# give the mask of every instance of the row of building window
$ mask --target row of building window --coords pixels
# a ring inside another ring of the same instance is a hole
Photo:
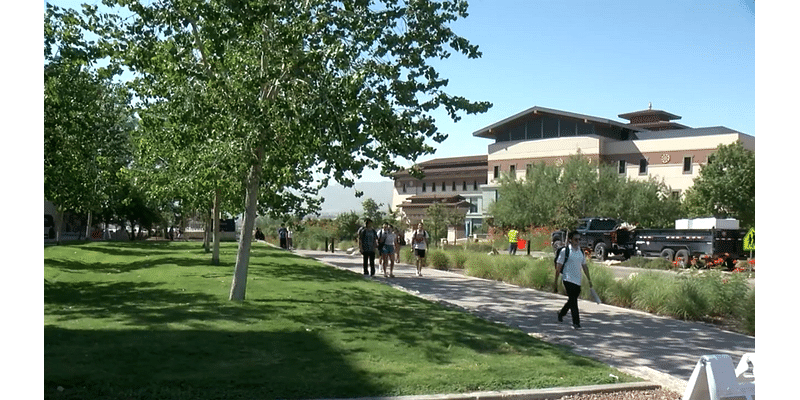
[[[582,136],[597,135],[613,138],[617,140],[628,140],[629,136],[628,131],[619,127],[601,125],[567,118],[561,118],[545,116],[537,119],[527,121],[509,129],[499,132],[496,137],[496,143],[510,141],[541,139]]]
[[[683,173],[688,174],[692,173],[692,156],[686,156],[683,160]],[[639,162],[639,175],[646,175],[648,172],[648,167],[649,163],[648,160],[643,158]],[[626,174],[627,164],[626,160],[618,160],[618,172],[621,174]],[[500,175],[500,167],[496,164],[493,169],[493,178],[498,179]],[[512,164],[509,168],[509,173],[513,176],[516,172],[516,166]],[[531,164],[527,164],[527,168],[531,168]]]
[[[682,170],[684,174],[692,174],[692,161],[693,161],[691,156],[685,156],[683,160],[683,170]],[[646,175],[648,172],[648,167],[649,163],[648,160],[643,158],[639,162],[639,175]],[[625,174],[627,169],[627,164],[625,160],[618,160],[618,172],[621,174]]]
[[[478,180],[472,182],[472,191],[478,191]],[[422,182],[422,192],[427,192],[428,186],[428,182]],[[430,186],[431,192],[437,192],[437,183],[432,183]],[[462,191],[468,191],[468,185],[466,181],[462,181]],[[447,186],[446,182],[441,182],[441,191],[445,193]],[[453,180],[451,187],[453,192],[457,191],[457,183]],[[407,194],[407,187],[404,182],[402,185],[402,192]]]

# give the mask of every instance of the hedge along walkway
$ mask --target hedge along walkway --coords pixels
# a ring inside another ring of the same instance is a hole
[[[387,279],[377,272],[374,278],[428,299],[447,303],[467,310],[483,318],[518,328],[529,334],[553,343],[571,346],[576,353],[593,357],[621,370],[658,383],[669,389],[682,393],[700,356],[712,354],[728,354],[736,363],[744,353],[755,352],[755,337],[729,332],[705,323],[682,321],[634,310],[579,300],[582,330],[572,330],[569,314],[561,324],[556,321],[556,315],[566,301],[564,296],[429,268],[424,269],[422,278],[414,276],[415,268],[407,263],[395,264],[394,278]],[[361,257],[340,253],[333,254],[317,251],[298,250],[297,253],[362,275]]]

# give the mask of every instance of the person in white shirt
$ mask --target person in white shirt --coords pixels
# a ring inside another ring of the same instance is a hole
[[[384,227],[378,234],[378,240],[380,248],[381,260],[382,269],[385,277],[394,277],[393,272],[393,268],[395,263],[394,256],[395,248],[397,245],[397,236],[392,226],[388,223],[384,223]],[[387,266],[390,262],[389,270],[387,274]]]
[[[421,221],[412,235],[412,247],[416,256],[416,262],[417,276],[422,276],[421,271],[424,266],[426,266],[425,254],[430,237],[424,229],[424,225]]]
[[[590,287],[592,286],[588,268],[584,255],[579,245],[580,233],[576,231],[570,233],[567,247],[560,252],[556,263],[557,267],[556,276],[560,273],[562,276],[563,283],[569,299],[558,313],[558,321],[562,322],[564,317],[568,311],[571,313],[573,324],[573,329],[581,329],[578,305],[578,298],[581,292],[581,281],[582,277],[581,270],[585,273]]]

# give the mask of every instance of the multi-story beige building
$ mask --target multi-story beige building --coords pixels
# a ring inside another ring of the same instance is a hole
[[[658,109],[649,109],[618,115],[628,123],[536,106],[474,132],[474,136],[492,140],[486,156],[440,159],[418,164],[425,173],[425,179],[417,181],[404,172],[396,174],[393,208],[421,202],[419,197],[432,197],[431,184],[440,189],[444,181],[448,196],[463,196],[471,206],[465,226],[466,234],[481,223],[490,203],[497,199],[498,180],[501,174],[510,173],[521,179],[525,176],[526,168],[534,163],[561,164],[570,156],[579,152],[590,159],[616,166],[620,174],[633,179],[646,179],[651,176],[663,179],[671,189],[674,196],[681,196],[698,175],[700,168],[720,144],[729,144],[740,141],[746,149],[755,151],[755,137],[722,126],[699,128],[693,128],[673,122],[681,117]],[[485,169],[483,178],[477,177],[481,164]],[[422,214],[418,205],[414,213],[417,219]],[[467,178],[477,183],[472,186],[466,185]]]
[[[425,175],[424,179],[413,178],[407,170],[395,173],[392,208],[400,208],[411,226],[426,218],[426,209],[434,202],[440,202],[447,207],[454,208],[465,214],[465,226],[457,228],[451,233],[455,237],[463,237],[466,233],[471,232],[474,224],[480,225],[483,220],[483,194],[481,188],[487,184],[487,156],[483,155],[436,159],[417,164]]]

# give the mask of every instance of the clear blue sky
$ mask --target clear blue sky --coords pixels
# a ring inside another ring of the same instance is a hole
[[[490,140],[472,137],[472,132],[531,107],[539,106],[621,121],[618,114],[646,109],[650,101],[654,107],[683,117],[678,122],[691,127],[723,126],[755,136],[755,14],[753,1],[727,0],[570,1],[494,0],[469,0],[469,17],[453,24],[454,31],[480,47],[483,57],[475,61],[456,55],[445,61],[436,63],[442,76],[450,78],[448,92],[476,100],[487,100],[495,105],[485,114],[465,117],[454,125],[444,113],[437,114],[438,127],[450,137],[439,146],[437,153],[419,160],[486,153]],[[373,172],[364,176],[363,181],[386,179]]]
[[[484,56],[474,61],[455,53],[448,60],[434,62],[442,76],[451,79],[446,91],[473,100],[490,101],[494,105],[487,113],[465,117],[454,124],[443,111],[436,113],[437,126],[450,137],[437,147],[437,153],[419,159],[485,154],[490,140],[472,137],[472,132],[534,106],[539,106],[621,121],[618,114],[645,109],[651,101],[654,109],[661,109],[683,117],[678,122],[691,127],[723,126],[755,136],[755,38],[756,24],[753,0],[635,0],[613,1],[589,0],[469,0],[469,17],[453,24],[454,31],[479,46]],[[100,4],[100,0],[57,0],[50,3],[77,8],[82,3]],[[360,181],[387,181],[376,171],[367,171]],[[398,160],[402,166],[411,166],[410,160]]]

